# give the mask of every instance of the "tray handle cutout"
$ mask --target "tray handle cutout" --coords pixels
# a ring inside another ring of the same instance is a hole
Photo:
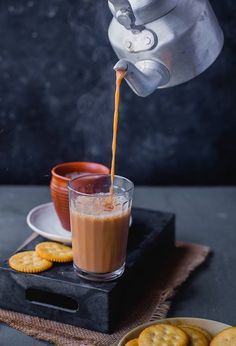
[[[51,308],[68,312],[74,313],[78,311],[79,307],[79,306],[78,302],[71,298],[64,295],[52,292],[42,290],[34,288],[27,288],[25,292],[26,301],[27,300],[34,304]]]

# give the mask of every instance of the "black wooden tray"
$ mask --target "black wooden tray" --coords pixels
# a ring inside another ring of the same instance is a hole
[[[173,214],[159,212],[142,209],[132,208],[133,222],[129,236],[126,268],[123,276],[115,281],[104,283],[95,283],[80,279],[74,271],[72,264],[55,264],[50,270],[37,274],[27,274],[17,272],[10,268],[7,259],[0,267],[0,307],[7,309],[53,320],[107,333],[111,332],[120,318],[124,315],[129,304],[138,298],[151,275],[154,269],[157,270],[157,265],[163,265],[165,260],[172,250],[175,244],[175,219]],[[34,249],[36,244],[45,240],[39,236],[20,250],[22,251]]]

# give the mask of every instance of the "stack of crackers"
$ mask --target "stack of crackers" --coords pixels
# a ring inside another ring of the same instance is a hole
[[[10,267],[17,271],[28,273],[38,273],[46,270],[52,267],[54,262],[60,263],[71,262],[73,259],[72,248],[59,243],[53,242],[42,242],[36,246],[34,251],[28,251],[20,252],[14,255],[9,259],[9,263]]]
[[[126,343],[125,346],[236,346],[236,327],[231,327],[224,330],[213,338],[207,331],[197,326],[181,323],[181,322],[176,325],[171,324],[169,322],[165,324],[164,323],[160,324],[152,325],[144,329],[137,338],[131,340]]]

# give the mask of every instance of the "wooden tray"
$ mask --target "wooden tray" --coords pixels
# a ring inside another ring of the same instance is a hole
[[[72,264],[55,264],[50,270],[37,274],[27,274],[17,272],[10,268],[7,259],[0,267],[0,307],[7,309],[78,326],[102,332],[111,332],[119,319],[123,316],[130,303],[139,297],[143,288],[147,285],[153,271],[157,271],[158,264],[163,265],[165,260],[172,250],[175,244],[175,218],[173,214],[159,212],[142,209],[132,208],[133,222],[129,236],[126,268],[123,276],[115,281],[103,283],[95,283],[80,279],[74,271]],[[36,244],[45,240],[39,236],[23,247],[20,251],[33,250]]]

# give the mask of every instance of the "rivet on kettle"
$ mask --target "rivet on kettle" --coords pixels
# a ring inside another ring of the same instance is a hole
[[[151,39],[149,37],[145,37],[145,45],[150,45],[151,43]]]
[[[131,49],[132,45],[132,42],[130,41],[126,41],[126,48]]]

